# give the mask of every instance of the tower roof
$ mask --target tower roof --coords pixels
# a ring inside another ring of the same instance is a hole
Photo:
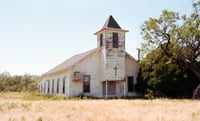
[[[104,24],[104,25],[100,30],[93,34],[95,34],[96,35],[101,32],[105,30],[110,30],[119,31],[128,32],[128,30],[126,30],[122,29],[112,16],[113,15],[110,15]]]
[[[121,27],[119,25],[112,16],[111,14],[108,19],[106,21],[103,27],[104,28],[112,28],[121,29]]]

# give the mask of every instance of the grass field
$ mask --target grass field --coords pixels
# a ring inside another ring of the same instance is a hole
[[[78,99],[55,99],[55,100],[38,97],[30,98],[24,98],[31,94],[21,93],[0,93],[0,121],[200,121],[200,100],[179,100],[163,99],[147,100],[135,99],[131,100],[119,99],[112,99],[108,100],[100,99],[99,100],[93,99],[86,99],[82,100]]]

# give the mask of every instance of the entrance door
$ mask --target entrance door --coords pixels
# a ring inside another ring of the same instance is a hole
[[[107,81],[107,95],[116,95],[116,85],[115,81]],[[103,82],[103,95],[106,95],[106,82]]]
[[[134,90],[134,77],[133,76],[129,76],[128,79],[128,92],[133,92]]]

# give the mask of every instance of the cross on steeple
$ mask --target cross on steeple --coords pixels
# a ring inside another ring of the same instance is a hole
[[[115,78],[117,75],[117,69],[118,69],[115,65],[115,68],[113,68],[115,71]]]

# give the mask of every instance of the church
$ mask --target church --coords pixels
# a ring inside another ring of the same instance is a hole
[[[40,77],[39,88],[39,93],[44,94],[57,95],[67,97],[85,96],[89,96],[99,98],[121,97],[132,96],[137,96],[134,87],[137,81],[137,77],[140,67],[138,61],[128,53],[126,52],[125,47],[125,35],[128,30],[122,29],[113,17],[109,16],[102,28],[94,34],[97,36],[97,47],[93,49],[87,51],[73,56],[57,66],[45,73]]]

